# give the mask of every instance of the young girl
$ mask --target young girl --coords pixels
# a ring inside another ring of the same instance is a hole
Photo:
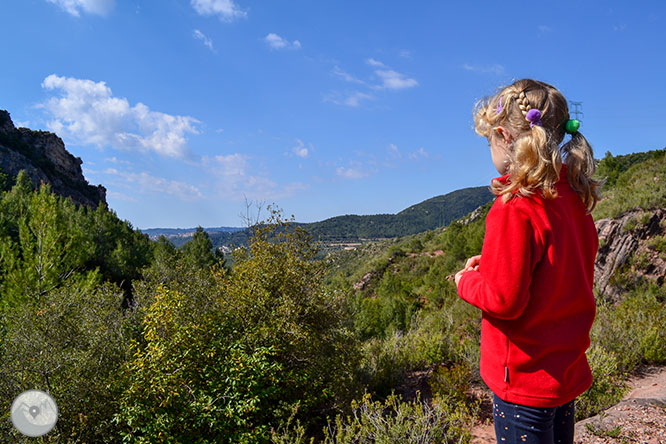
[[[491,189],[497,197],[487,216],[485,236],[481,255],[470,258],[455,278],[459,296],[482,311],[480,372],[483,379],[494,394],[493,410],[496,436],[499,444],[522,443],[557,444],[573,443],[575,398],[591,386],[592,377],[585,353],[590,344],[589,333],[595,314],[595,302],[592,290],[595,259],[598,247],[597,231],[590,213],[598,200],[599,183],[592,178],[595,169],[592,148],[578,130],[579,122],[570,119],[566,100],[558,90],[549,84],[524,78],[504,88],[498,94],[477,104],[475,111],[476,132],[488,139],[493,163],[502,176],[492,181]],[[571,140],[560,148],[566,131],[572,134]]]

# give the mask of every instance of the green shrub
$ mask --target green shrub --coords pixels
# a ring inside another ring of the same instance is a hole
[[[46,438],[51,442],[118,442],[119,438],[113,420],[122,390],[122,364],[131,359],[130,345],[132,313],[122,309],[123,293],[118,287],[106,284],[92,291],[87,284],[70,284],[42,295],[39,299],[26,301],[10,310],[2,320],[4,331],[0,341],[0,408],[9,415],[11,400],[27,389],[39,389],[51,394],[60,408],[57,426]],[[12,425],[6,416],[0,423],[0,442],[34,442],[34,438],[21,437]]]
[[[464,364],[459,363],[448,367],[444,365],[438,365],[434,371],[428,376],[428,383],[434,396],[442,399],[446,399],[450,402],[458,403],[465,402],[466,398],[466,393],[469,388],[471,373],[469,368]]]
[[[663,208],[666,203],[666,155],[666,151],[662,150],[643,157],[647,159],[638,163],[633,163],[631,167],[618,173],[616,183],[612,186],[604,189],[604,195],[611,198],[599,202],[593,213],[593,219],[614,218],[628,211],[635,209],[651,210],[658,208]]]
[[[632,216],[631,218],[626,221],[622,228],[622,232],[630,232],[634,230],[635,228],[639,226],[639,220],[638,216]]]
[[[597,315],[591,331],[591,346],[587,353],[594,379],[592,387],[579,398],[577,406],[577,418],[581,419],[595,414],[617,403],[625,391],[626,386],[623,381],[626,375],[631,372],[641,363],[652,364],[662,364],[666,362],[666,312],[663,308],[665,293],[663,288],[652,282],[648,282],[632,289],[622,302],[615,305],[600,302],[597,307]]]
[[[127,366],[128,384],[122,396],[120,410],[116,417],[124,442],[147,443],[157,442],[250,443],[265,441],[271,424],[275,419],[269,412],[279,405],[279,384],[283,382],[281,365],[275,361],[275,348],[250,344],[242,340],[238,328],[221,314],[211,311],[190,322],[185,322],[186,314],[181,312],[188,306],[187,295],[161,287],[158,291],[155,302],[149,307],[144,322],[144,337],[147,347],[135,346],[134,360]]]
[[[587,356],[593,376],[593,382],[591,387],[576,400],[576,419],[579,420],[592,416],[619,402],[626,390],[626,386],[622,381],[622,376],[618,371],[618,364],[615,353],[606,351],[602,346],[594,345],[587,351]]]
[[[647,252],[643,252],[639,253],[640,252],[635,251],[630,260],[630,264],[634,267],[638,269],[645,269],[651,264],[651,260]]]
[[[647,246],[651,249],[660,253],[666,253],[666,236],[662,235],[658,235],[660,236],[655,236],[652,238],[647,242]]]
[[[321,444],[390,443],[413,444],[450,443],[468,443],[471,438],[470,429],[477,411],[463,404],[448,403],[436,398],[431,405],[420,401],[420,395],[412,402],[403,402],[400,397],[392,394],[384,402],[372,401],[371,396],[367,393],[360,402],[352,401],[352,414],[344,418],[340,415],[336,416],[334,423],[329,422],[328,427],[324,428],[324,437]],[[297,444],[314,443],[314,438],[306,439],[304,430],[297,421],[295,426],[289,423],[289,428],[279,430],[273,434],[272,443],[277,444]]]
[[[277,212],[273,212],[272,220],[256,230],[248,248],[234,251],[235,265],[231,271],[213,266],[213,272],[184,266],[184,277],[174,276],[168,286],[159,287],[153,300],[143,294],[139,299],[146,306],[142,340],[137,343],[134,359],[127,367],[126,387],[117,421],[127,442],[158,442],[167,436],[175,442],[216,442],[243,443],[268,442],[270,429],[279,425],[296,404],[300,405],[298,418],[309,428],[326,422],[326,412],[342,410],[357,393],[358,344],[350,331],[346,303],[339,295],[324,291],[321,283],[322,263],[313,259],[317,251],[304,230],[280,230],[286,224]],[[140,286],[138,293],[150,292],[150,286]]]

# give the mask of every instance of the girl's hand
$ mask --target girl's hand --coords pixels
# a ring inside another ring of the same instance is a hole
[[[474,268],[475,270],[478,269],[478,265],[480,264],[481,256],[482,255],[477,255],[468,259],[465,265],[466,269],[470,267]]]
[[[473,271],[478,271],[479,266],[481,258],[481,255],[477,255],[472,257],[468,259],[465,265],[465,268],[456,273],[455,277],[455,281],[456,287],[458,287],[460,279],[465,272],[475,270]]]

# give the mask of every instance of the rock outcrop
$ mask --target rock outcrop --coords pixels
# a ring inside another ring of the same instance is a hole
[[[603,219],[596,221],[600,244],[595,265],[595,285],[599,296],[614,302],[620,299],[626,291],[618,277],[620,273],[628,268],[634,280],[642,278],[654,281],[658,285],[662,286],[666,272],[666,254],[654,245],[651,241],[666,234],[666,210],[661,209],[650,211],[638,210],[626,213],[617,219]]]
[[[50,184],[52,191],[60,195],[71,198],[75,203],[82,204],[95,208],[101,203],[106,203],[106,189],[101,185],[91,186],[84,177],[81,168],[82,160],[74,156],[67,151],[61,138],[52,133],[43,131],[35,131],[25,128],[15,128],[8,111],[0,110],[0,170],[10,176],[14,177],[23,169],[36,187],[42,182]]]

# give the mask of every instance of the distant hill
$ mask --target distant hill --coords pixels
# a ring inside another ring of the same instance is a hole
[[[447,194],[434,197],[412,206],[395,214],[368,215],[364,216],[352,215],[339,216],[327,219],[323,221],[300,225],[321,241],[342,241],[389,238],[414,234],[445,226],[495,198],[488,187],[477,187],[457,190]]]
[[[191,237],[196,230],[196,228],[152,228],[140,230],[145,234],[147,234],[153,241],[163,235],[168,238]],[[214,233],[225,232],[234,232],[244,230],[242,227],[212,227],[203,229],[210,235]]]
[[[487,187],[475,187],[457,190],[447,194],[434,197],[409,207],[396,214],[354,215],[342,215],[311,223],[292,223],[293,227],[300,226],[313,236],[313,239],[321,242],[323,252],[361,243],[370,240],[392,238],[419,233],[448,225],[452,221],[491,201],[494,197]],[[248,229],[214,229],[205,229],[216,247],[228,252],[231,246],[247,245],[249,237]],[[192,228],[176,233],[161,233],[177,246],[181,246],[189,240],[196,229]],[[152,237],[153,233],[148,230],[142,230]]]

